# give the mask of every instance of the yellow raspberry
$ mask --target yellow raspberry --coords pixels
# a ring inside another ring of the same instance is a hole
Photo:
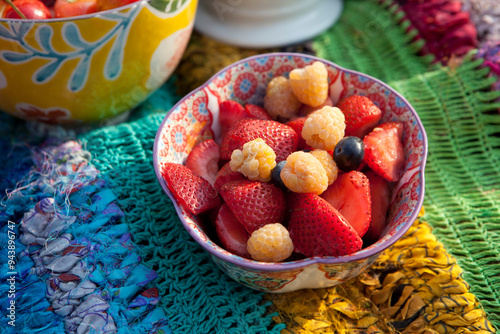
[[[328,95],[328,72],[325,65],[319,61],[315,61],[314,63],[305,67],[292,70],[289,75],[289,82],[293,92],[299,101],[312,107],[317,107],[324,103]]]
[[[310,147],[317,149],[321,149],[329,151],[334,149],[338,141],[344,137],[346,125],[344,115],[340,109],[336,107],[325,106],[307,116],[302,132],[302,137]]]
[[[253,259],[258,261],[269,262],[279,262],[285,260],[292,254],[294,247],[288,231],[282,224],[278,223],[265,225],[252,233],[247,242],[247,249]]]
[[[280,174],[281,179],[287,188],[294,192],[301,193],[308,193],[321,194],[327,189],[329,180],[325,169],[320,161],[316,157],[309,153],[301,151],[297,151],[289,155],[283,168]]]
[[[324,150],[319,150],[317,149],[310,152],[309,153],[311,154],[319,160],[323,166],[326,172],[328,179],[328,185],[331,185],[337,178],[339,170],[332,156],[328,152]]]
[[[266,90],[266,94],[264,98],[264,107],[271,117],[276,118],[280,117],[288,119],[294,116],[298,111],[301,105],[293,93],[287,78],[280,76],[272,79],[268,84]]]
[[[235,172],[237,171],[241,173],[251,180],[255,180],[265,182],[271,181],[271,171],[276,165],[276,154],[270,146],[266,144],[264,140],[260,138],[258,138],[244,144],[241,150],[237,149],[232,152],[230,163],[231,170]]]

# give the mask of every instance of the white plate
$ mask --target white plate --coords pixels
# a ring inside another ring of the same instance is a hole
[[[221,0],[200,0],[194,26],[199,33],[228,44],[242,47],[257,48],[279,47],[306,41],[326,30],[338,20],[342,12],[343,6],[343,0],[325,0],[315,1],[313,6],[298,8],[302,5],[286,7],[282,10],[273,9],[268,12],[253,9],[247,10],[242,6],[238,7],[236,0],[231,1],[236,4],[233,8]],[[240,4],[245,0],[239,0]]]

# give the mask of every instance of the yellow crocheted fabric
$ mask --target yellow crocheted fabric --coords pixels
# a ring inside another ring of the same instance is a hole
[[[274,319],[278,323],[286,323],[287,327],[281,334],[301,333],[402,333],[406,334],[457,333],[493,333],[494,329],[487,319],[485,312],[481,309],[475,296],[470,293],[467,283],[461,278],[462,270],[457,264],[455,259],[447,253],[442,244],[436,240],[428,224],[419,218],[400,240],[382,254],[370,269],[356,278],[335,287],[315,290],[311,289],[282,294],[268,294],[266,297],[273,302],[273,310],[279,313]]]
[[[176,71],[178,77],[176,83],[179,96],[183,96],[206,82],[216,73],[225,67],[241,59],[261,53],[262,51],[248,50],[223,44],[203,35],[194,32],[191,38],[186,50]]]

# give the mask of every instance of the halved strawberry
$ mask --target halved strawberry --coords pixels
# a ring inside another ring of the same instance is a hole
[[[185,163],[185,166],[189,168],[198,175],[202,177],[208,181],[213,185],[215,181],[218,170],[218,165],[220,154],[219,147],[213,139],[208,139],[196,145],[189,154]]]
[[[391,183],[371,170],[368,170],[365,174],[370,182],[370,186],[372,215],[372,219],[369,228],[365,235],[365,238],[371,241],[375,241],[379,239],[386,226],[386,222],[391,200],[392,192]]]
[[[341,213],[358,234],[361,238],[365,234],[369,227],[371,220],[371,200],[369,180],[364,174],[358,171],[349,171],[351,172],[341,174],[327,189],[321,196]]]
[[[405,162],[405,155],[403,143],[403,122],[386,122],[373,129],[363,140],[365,148],[364,162],[375,172],[391,182],[399,181]]]
[[[267,120],[272,120],[272,118],[267,112],[265,109],[259,106],[252,104],[246,104],[245,106],[245,110],[250,118],[260,119]]]
[[[367,97],[358,95],[353,95],[340,101],[337,107],[342,110],[345,117],[346,126],[345,133],[346,136],[356,136],[362,139],[367,134],[374,128],[377,126],[381,118],[382,114],[381,110]]]
[[[294,129],[284,124],[271,120],[247,119],[243,119],[234,125],[223,139],[220,149],[220,155],[221,159],[229,160],[234,149],[241,149],[244,144],[254,139],[261,138],[273,149],[276,155],[276,161],[285,160],[292,152],[296,151],[298,142],[298,136]]]
[[[221,128],[221,138],[223,138],[229,129],[238,121],[249,117],[249,116],[245,109],[242,105],[235,101],[230,100],[226,100],[219,104],[219,121]]]
[[[245,179],[226,183],[220,190],[220,194],[226,203],[237,218],[245,227],[250,234],[257,229],[267,224],[274,223],[282,223],[285,213],[285,199],[282,190],[272,184]]]
[[[303,129],[306,118],[307,117],[299,117],[291,120],[286,123],[286,125],[287,125],[294,129],[297,134],[299,139],[298,140],[297,150],[301,150],[307,148],[307,149],[311,149],[312,148],[308,145],[307,145],[305,141],[302,137],[302,129]]]
[[[209,210],[220,204],[220,199],[214,187],[205,179],[197,175],[190,169],[184,165],[173,163],[165,163],[162,170],[162,176],[177,202],[187,210],[193,214],[196,215]]]
[[[227,251],[246,258],[251,258],[251,257],[247,249],[247,242],[249,238],[249,234],[245,228],[237,219],[227,204],[223,204],[218,213],[215,223],[217,235],[222,245]]]
[[[351,254],[361,249],[362,245],[362,240],[356,232],[343,216],[332,206],[325,200],[316,194],[306,193],[289,193],[287,200],[287,205],[291,210],[291,216],[288,225],[289,232],[294,245],[295,251],[302,254],[310,257],[315,256],[339,256]]]
[[[228,161],[218,172],[215,179],[214,188],[219,192],[221,187],[225,184],[234,181],[245,179],[245,176],[239,172],[233,172],[230,167],[230,163]]]

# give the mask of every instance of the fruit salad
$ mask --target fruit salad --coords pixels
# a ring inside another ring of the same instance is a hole
[[[25,19],[40,20],[54,18],[59,18],[72,17],[94,13],[119,7],[138,1],[139,0],[16,0],[10,1],[0,0],[0,18],[13,19]]]
[[[220,141],[209,139],[195,145],[184,164],[165,163],[161,173],[172,195],[183,208],[203,220],[209,233],[221,247],[238,256],[264,262],[278,262],[316,256],[338,256],[349,255],[378,240],[384,232],[394,185],[401,178],[405,162],[405,152],[403,142],[403,122],[381,122],[383,111],[367,97],[359,95],[348,96],[334,106],[329,96],[328,76],[324,63],[317,61],[310,65],[292,70],[288,77],[275,77],[268,83],[263,106],[250,104],[242,105],[235,101],[227,100],[219,104]]]

